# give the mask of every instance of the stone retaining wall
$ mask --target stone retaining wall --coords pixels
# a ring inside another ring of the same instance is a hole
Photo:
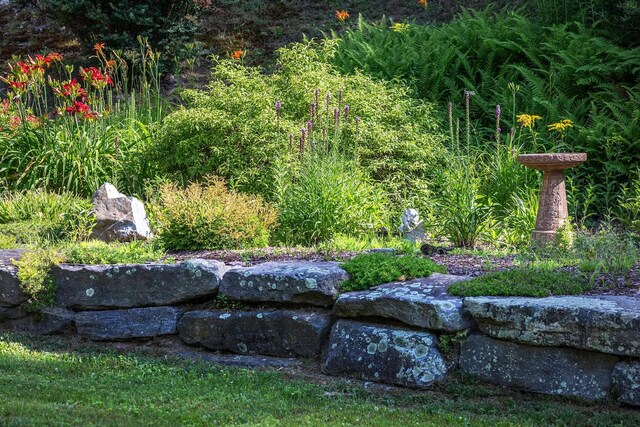
[[[591,399],[613,399],[640,407],[640,298],[584,296],[538,298],[494,297],[458,298],[447,294],[448,285],[467,278],[440,274],[407,282],[386,284],[361,292],[339,293],[339,285],[349,277],[335,262],[270,262],[251,267],[231,268],[218,261],[191,260],[176,264],[97,266],[58,265],[53,272],[57,287],[56,306],[45,310],[38,320],[27,311],[27,297],[20,289],[14,266],[0,266],[0,329],[27,330],[41,334],[74,333],[93,341],[145,340],[164,335],[177,335],[186,344],[235,354],[310,359],[320,364],[325,373],[415,388],[426,388],[458,369],[492,383],[523,390]],[[242,309],[211,308],[218,294],[231,308],[242,305]],[[200,352],[204,359],[216,361],[216,353]],[[292,359],[281,359],[284,367]]]

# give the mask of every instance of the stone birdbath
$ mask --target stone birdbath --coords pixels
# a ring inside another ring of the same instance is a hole
[[[533,241],[543,244],[553,239],[559,227],[561,227],[568,215],[565,181],[563,170],[569,168],[577,166],[587,160],[587,153],[551,153],[549,154],[523,154],[518,156],[518,161],[523,165],[543,172],[543,179],[535,228],[532,234]]]

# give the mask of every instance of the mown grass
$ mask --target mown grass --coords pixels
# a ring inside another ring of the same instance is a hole
[[[266,426],[367,425],[385,426],[408,425],[434,426],[447,425],[483,426],[600,425],[640,425],[640,413],[609,403],[588,403],[510,392],[500,388],[481,385],[464,378],[458,378],[432,392],[368,389],[342,381],[291,379],[283,372],[228,369],[202,363],[154,358],[138,354],[99,353],[95,348],[81,348],[71,353],[63,340],[4,334],[0,339],[0,424],[9,426],[30,425],[254,425]]]

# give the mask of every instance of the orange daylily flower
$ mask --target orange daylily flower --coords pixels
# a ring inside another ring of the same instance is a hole
[[[340,22],[344,22],[350,15],[349,14],[346,10],[339,10],[341,11],[336,11],[335,15],[336,19]]]
[[[236,50],[231,55],[234,60],[239,60],[243,58],[245,56],[246,52],[243,50]]]
[[[105,43],[96,43],[93,48],[97,53],[101,53],[103,50],[105,46]]]
[[[418,0],[418,3],[424,7],[426,9],[428,4],[426,0]]]

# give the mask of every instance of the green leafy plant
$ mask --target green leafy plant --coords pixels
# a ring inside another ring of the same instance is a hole
[[[584,276],[579,275],[565,271],[548,268],[536,267],[538,268],[518,268],[510,270],[489,273],[469,280],[455,283],[449,287],[449,292],[454,295],[467,297],[476,296],[516,296],[545,297],[555,295],[572,295],[584,293],[591,288]]]
[[[222,179],[210,176],[203,184],[193,183],[182,189],[172,183],[163,184],[159,189],[158,204],[154,207],[158,238],[163,246],[167,249],[181,250],[188,249],[194,250],[203,249],[228,249],[264,246],[268,243],[271,231],[276,224],[276,210],[260,197],[243,194],[228,189]]]
[[[53,305],[55,297],[55,284],[50,274],[50,270],[53,265],[63,262],[64,256],[58,251],[54,249],[38,249],[24,252],[19,259],[13,261],[14,265],[18,268],[17,276],[22,290],[29,296],[28,309],[34,312],[39,312],[44,308]]]
[[[436,264],[431,259],[413,255],[398,256],[393,254],[375,253],[361,254],[340,265],[350,274],[350,279],[340,285],[342,291],[364,290],[374,286],[395,281],[399,281],[410,280],[419,277],[427,277],[433,273],[438,272],[442,273],[447,272],[445,268]]]

